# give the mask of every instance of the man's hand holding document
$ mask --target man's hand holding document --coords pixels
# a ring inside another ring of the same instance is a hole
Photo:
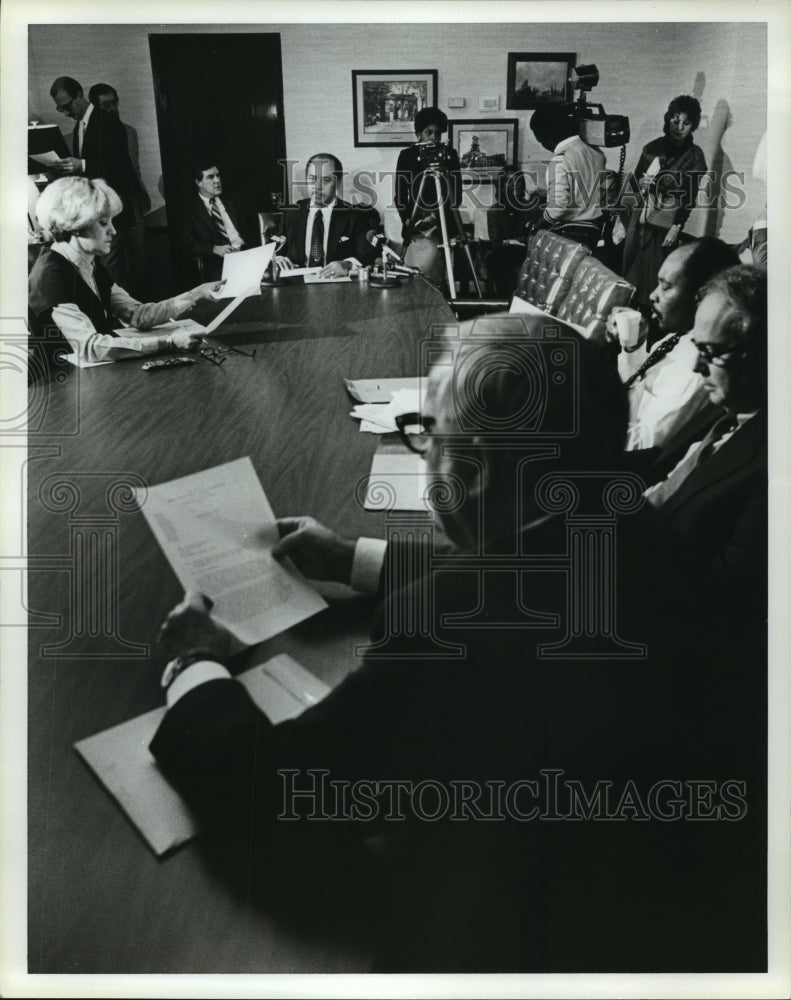
[[[278,562],[271,553],[279,538],[275,517],[248,456],[213,468],[138,492],[138,504],[185,590],[199,592],[213,601],[212,616],[243,645],[252,645],[278,634],[326,607],[326,603],[288,561]]]

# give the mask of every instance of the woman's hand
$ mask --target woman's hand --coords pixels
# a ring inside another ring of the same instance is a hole
[[[680,225],[674,224],[668,231],[663,241],[662,246],[667,248],[675,246],[678,241],[680,235],[681,229]]]
[[[218,298],[223,286],[226,284],[225,280],[203,283],[193,288],[191,294],[193,298],[193,302],[204,300],[214,301]]]

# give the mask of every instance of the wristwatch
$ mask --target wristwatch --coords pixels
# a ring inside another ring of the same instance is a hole
[[[161,685],[163,689],[168,688],[178,675],[188,667],[197,662],[207,660],[214,662],[219,662],[217,656],[212,651],[207,648],[200,648],[191,650],[169,661],[166,665],[161,678]]]

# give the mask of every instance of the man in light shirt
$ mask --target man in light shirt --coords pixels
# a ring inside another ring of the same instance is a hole
[[[339,197],[343,170],[340,160],[331,153],[318,153],[311,157],[306,167],[306,184],[310,198],[301,200],[294,206],[287,206],[283,212],[284,234],[286,238],[285,254],[277,259],[284,268],[301,267],[320,267],[323,278],[345,277],[354,265],[368,265],[373,263],[376,253],[366,238],[366,231],[378,228],[379,218],[375,209],[352,206]]]
[[[657,285],[650,297],[654,320],[661,336],[649,345],[650,323],[642,320],[638,342],[633,346],[622,345],[618,360],[619,374],[629,390],[630,415],[627,447],[629,451],[661,447],[686,424],[694,421],[711,422],[713,410],[700,373],[695,370],[697,355],[689,333],[693,325],[698,293],[703,285],[721,271],[738,263],[736,252],[719,239],[707,237],[693,243],[683,245],[670,253],[660,268]],[[617,339],[616,318],[619,308],[614,309],[608,320],[608,336]]]
[[[546,204],[536,225],[581,243],[594,250],[598,243],[603,225],[602,202],[603,183],[606,175],[606,159],[601,150],[580,139],[578,122],[573,112],[562,106],[547,105],[535,111],[531,118],[530,126],[537,141],[553,154],[547,166],[547,189]]]
[[[216,158],[212,153],[193,161],[192,174],[195,185],[194,193],[188,200],[185,211],[185,232],[184,243],[186,256],[194,261],[200,261],[201,276],[210,280],[220,279],[223,270],[222,259],[226,254],[247,248],[260,245],[260,234],[255,210],[241,199],[225,192]]]

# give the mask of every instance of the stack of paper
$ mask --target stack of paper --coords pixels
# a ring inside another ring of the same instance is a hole
[[[368,384],[346,381],[347,387],[355,398],[361,399],[361,403],[353,408],[350,414],[353,418],[361,420],[360,431],[379,434],[396,432],[397,428],[395,419],[398,415],[421,411],[421,400],[420,379],[413,379],[391,379],[378,382],[367,380]],[[383,383],[389,383],[385,389]]]

